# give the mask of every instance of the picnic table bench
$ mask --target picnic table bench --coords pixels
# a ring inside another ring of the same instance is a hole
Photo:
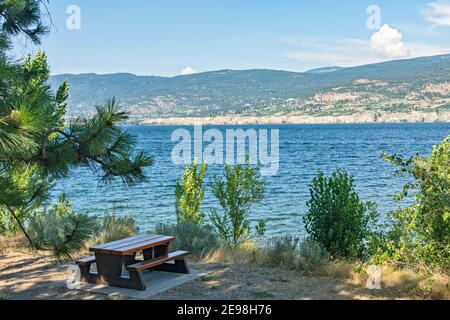
[[[186,258],[190,253],[186,251],[178,251],[169,253],[169,244],[174,241],[175,237],[159,235],[140,235],[96,246],[89,249],[95,255],[90,257],[81,259],[76,262],[80,269],[81,275],[81,281],[96,284],[105,284],[111,286],[145,291],[146,287],[143,275],[144,270],[156,271],[160,271],[189,274],[190,270],[188,262]],[[143,252],[143,260],[137,260],[136,257],[139,252]],[[92,271],[91,266],[96,263],[96,272]]]

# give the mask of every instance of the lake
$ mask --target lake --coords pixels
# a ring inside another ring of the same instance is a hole
[[[286,234],[304,235],[302,216],[307,210],[306,202],[309,197],[309,184],[319,170],[328,174],[339,168],[346,170],[355,177],[357,189],[363,199],[376,202],[382,218],[395,209],[405,206],[409,203],[395,203],[392,197],[399,192],[406,181],[402,178],[393,176],[393,166],[381,159],[383,151],[399,154],[406,158],[418,154],[430,155],[433,145],[441,143],[450,132],[450,123],[412,124],[402,123],[398,124],[311,125],[243,126],[205,126],[204,130],[216,128],[222,131],[229,128],[279,129],[280,137],[279,173],[275,176],[263,177],[268,184],[264,200],[253,208],[251,218],[253,224],[261,218],[268,219],[267,236]],[[77,210],[97,215],[102,215],[108,212],[118,215],[132,215],[143,232],[160,223],[172,223],[176,221],[174,205],[174,191],[176,182],[182,174],[185,167],[174,165],[171,160],[171,153],[176,143],[171,141],[172,132],[178,128],[170,126],[131,126],[125,128],[136,136],[139,150],[144,150],[154,156],[155,164],[146,171],[150,178],[150,182],[129,188],[124,186],[118,181],[106,186],[99,185],[95,176],[88,169],[78,168],[67,178],[57,185],[54,194],[56,196],[64,191],[68,194]],[[203,207],[206,212],[218,204],[208,191]],[[223,166],[213,165],[208,172],[207,183],[216,174],[221,174]],[[192,131],[193,127],[183,127]]]

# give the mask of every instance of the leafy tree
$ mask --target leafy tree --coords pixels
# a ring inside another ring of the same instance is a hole
[[[321,172],[318,176],[313,179],[310,191],[311,199],[307,202],[308,210],[304,217],[305,228],[310,238],[322,246],[333,256],[348,258],[364,258],[367,253],[367,245],[371,235],[370,224],[376,217],[376,213],[375,204],[371,202],[363,202],[355,190],[354,179],[345,172],[338,170],[329,177],[327,177]]]
[[[405,263],[425,263],[429,265],[438,265],[450,269],[450,137],[447,137],[439,146],[435,146],[429,158],[418,155],[406,161],[396,155],[384,154],[384,158],[398,168],[397,175],[413,178],[414,182],[406,184],[401,193],[395,199],[401,201],[414,191],[415,204],[393,214],[394,225],[388,236],[385,251],[390,258]]]
[[[66,124],[64,118],[67,106],[68,90],[68,83],[64,82],[55,93],[51,91],[48,81],[50,73],[45,53],[40,52],[33,58],[29,56],[21,65],[10,63],[7,53],[11,36],[23,34],[34,42],[39,43],[40,37],[47,32],[41,21],[41,6],[44,1],[30,0],[0,0],[0,166],[0,220],[4,228],[14,233],[18,228],[23,232],[33,247],[38,248],[26,230],[29,219],[49,199],[49,192],[58,179],[68,176],[74,167],[88,167],[99,177],[100,181],[106,183],[117,177],[130,186],[148,179],[142,170],[152,164],[152,158],[141,152],[134,152],[134,137],[118,125],[129,117],[121,111],[115,99],[108,101],[105,105],[96,107],[96,114],[91,118],[78,117]]]
[[[187,166],[183,175],[182,180],[177,182],[175,191],[176,199],[176,210],[178,223],[187,221],[191,221],[198,224],[202,224],[206,215],[201,210],[201,205],[205,196],[206,189],[203,185],[204,180],[208,167],[206,163],[202,164],[199,171],[199,166],[197,162],[191,166]]]
[[[262,200],[266,185],[261,179],[258,168],[251,168],[248,159],[245,165],[238,165],[234,166],[226,165],[224,172],[224,176],[220,178],[216,176],[213,181],[212,188],[213,195],[218,199],[223,211],[222,216],[214,208],[211,213],[211,220],[220,238],[230,247],[235,248],[251,238],[251,231],[250,222],[248,218],[250,214],[252,205]],[[258,230],[259,236],[265,229],[265,222],[263,219],[258,225]]]

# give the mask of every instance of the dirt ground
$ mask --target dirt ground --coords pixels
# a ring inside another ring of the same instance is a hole
[[[298,272],[271,268],[251,268],[241,265],[193,263],[192,267],[208,269],[212,272],[207,276],[158,295],[152,298],[168,300],[173,299],[210,299],[214,300],[253,299],[284,299],[295,300],[324,299],[328,300],[347,299],[403,299],[408,298],[393,289],[385,290],[370,290],[358,285],[352,284],[349,280],[323,277],[318,277],[303,275]],[[68,277],[67,266],[54,263],[49,257],[32,255],[24,253],[6,253],[0,255],[0,299],[12,299],[16,300],[29,299],[35,300],[46,299],[120,299],[116,297],[110,297],[105,295],[76,291],[67,289],[64,284]]]

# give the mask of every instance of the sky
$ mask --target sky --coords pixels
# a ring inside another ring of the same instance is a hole
[[[41,50],[47,51],[53,74],[72,73],[107,73],[126,72],[142,75],[172,76],[225,69],[276,69],[302,72],[313,68],[329,66],[353,66],[391,60],[450,53],[450,0],[348,0],[342,1],[328,0],[154,0],[51,0],[48,8],[51,18],[45,20],[52,25],[50,34],[44,38],[40,46],[36,47],[24,39],[16,40],[15,53],[21,56]]]

